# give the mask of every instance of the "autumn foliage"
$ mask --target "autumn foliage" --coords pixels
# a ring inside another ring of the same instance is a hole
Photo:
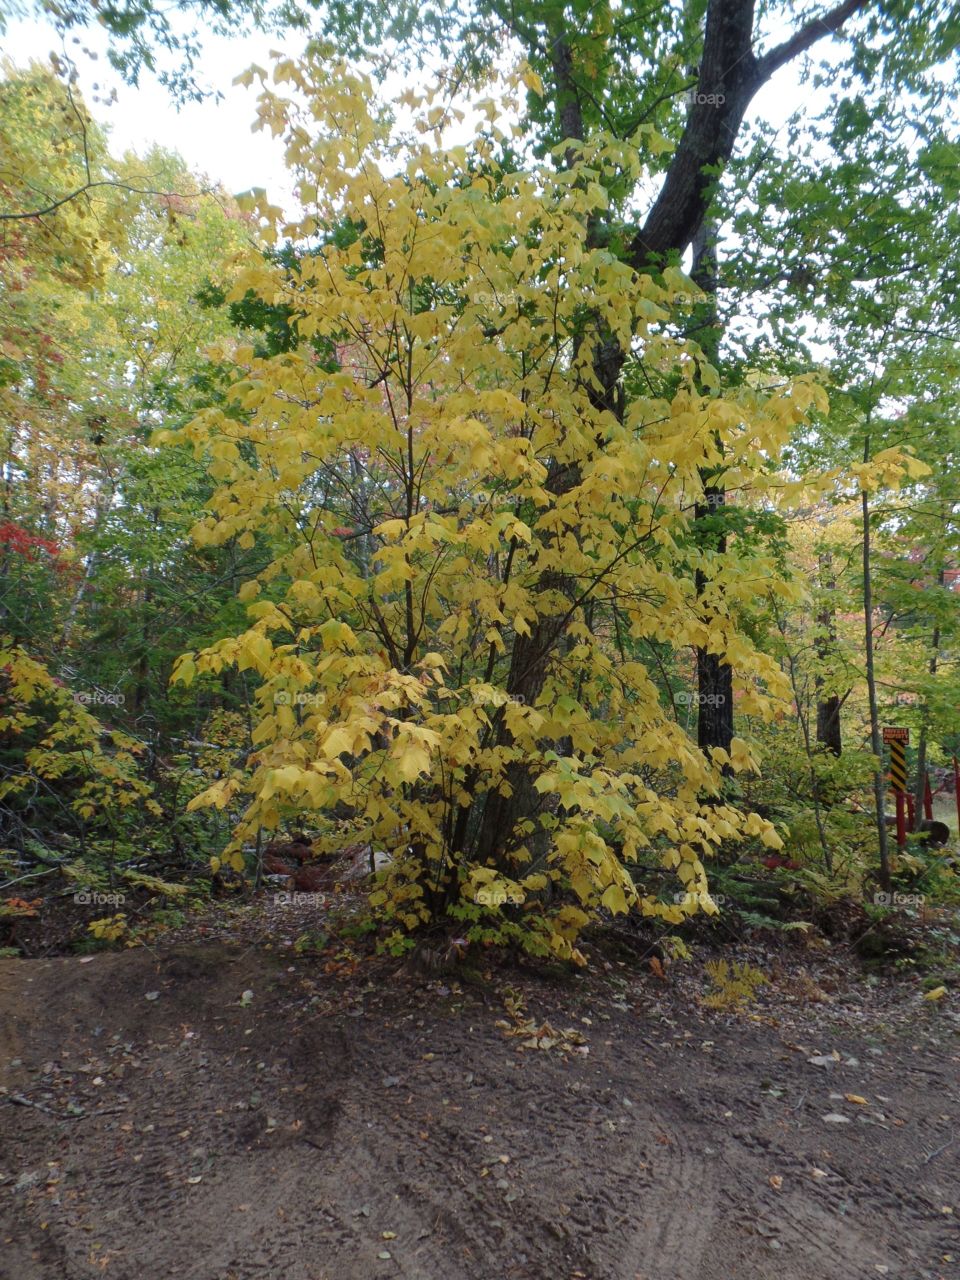
[[[699,908],[712,909],[704,863],[718,843],[753,836],[780,847],[770,823],[719,801],[721,770],[751,771],[756,762],[745,740],[704,758],[665,703],[642,655],[645,639],[708,647],[735,660],[743,710],[762,714],[780,681],[777,668],[693,589],[693,569],[716,573],[689,536],[702,473],[720,446],[739,468],[744,490],[764,486],[763,469],[821,393],[808,381],[724,390],[697,345],[670,335],[670,319],[696,292],[677,270],[655,283],[591,243],[590,222],[615,191],[632,189],[657,138],[643,132],[627,143],[597,135],[568,166],[510,172],[499,159],[497,119],[510,103],[488,101],[489,130],[473,148],[437,149],[434,133],[453,104],[411,99],[420,141],[405,148],[393,143],[364,104],[374,97],[364,78],[316,62],[279,65],[275,78],[302,91],[314,121],[309,133],[294,104],[263,90],[262,113],[288,140],[288,157],[314,202],[304,223],[285,232],[314,240],[295,271],[257,268],[237,285],[290,308],[309,347],[263,360],[244,347],[223,350],[237,371],[229,405],[204,412],[176,438],[191,441],[219,484],[195,539],[269,548],[269,564],[242,588],[249,628],[181,661],[175,674],[184,682],[232,663],[261,677],[247,807],[232,847],[234,860],[259,827],[272,831],[294,814],[339,815],[344,828],[395,858],[370,901],[402,931],[412,932],[444,912],[464,920],[475,936],[519,939],[529,949],[577,959],[576,935],[595,911],[632,908],[676,922]],[[645,376],[619,415],[598,404],[595,348],[610,336],[631,352],[631,369]],[[675,873],[679,902],[637,891],[632,870],[639,859]],[[227,777],[194,802],[224,807],[245,785]]]

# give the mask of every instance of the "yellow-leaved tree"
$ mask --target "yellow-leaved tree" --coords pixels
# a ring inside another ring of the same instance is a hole
[[[245,812],[226,855],[239,868],[255,832],[324,813],[394,858],[370,898],[400,947],[429,922],[456,919],[469,937],[519,942],[533,952],[580,960],[576,936],[595,912],[638,909],[676,923],[699,907],[713,911],[703,860],[722,842],[753,836],[776,848],[781,840],[768,823],[721,800],[721,771],[757,768],[745,740],[705,757],[682,726],[643,654],[645,641],[723,653],[734,666],[742,711],[757,715],[784,692],[780,672],[695,585],[697,569],[737,598],[737,557],[719,563],[690,533],[703,479],[723,451],[728,489],[759,495],[791,430],[823,396],[811,382],[723,389],[700,349],[670,326],[696,292],[679,270],[644,277],[595,242],[594,215],[630,198],[659,139],[645,131],[625,143],[600,134],[518,172],[496,122],[514,113],[521,74],[477,108],[487,117],[470,146],[442,146],[441,130],[459,115],[440,93],[405,100],[412,127],[397,139],[364,76],[321,56],[276,65],[274,82],[290,86],[289,97],[263,87],[261,117],[285,139],[306,216],[282,231],[300,247],[295,267],[263,264],[237,285],[294,315],[301,349],[260,360],[250,348],[223,346],[222,359],[237,366],[230,403],[206,411],[176,437],[193,442],[219,486],[195,533],[198,542],[262,547],[266,566],[242,588],[249,627],[180,662],[175,677],[185,681],[233,663],[259,677],[250,772],[219,781],[194,802],[225,807],[245,792]],[[615,389],[604,383],[603,360],[612,343],[630,354]]]

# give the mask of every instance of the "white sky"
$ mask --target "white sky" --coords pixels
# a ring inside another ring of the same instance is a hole
[[[137,88],[125,85],[103,56],[108,42],[99,26],[83,31],[80,44],[68,44],[68,52],[78,66],[81,91],[94,118],[108,127],[114,154],[129,149],[142,153],[153,143],[179,152],[192,168],[235,194],[256,187],[265,187],[276,202],[286,205],[290,186],[284,166],[282,139],[251,130],[255,115],[257,87],[232,86],[232,80],[254,62],[269,68],[272,48],[298,54],[306,37],[280,39],[259,34],[246,37],[205,36],[198,80],[219,89],[224,98],[185,105],[177,110],[168,91],[146,72]],[[62,46],[50,25],[33,20],[9,23],[2,51],[16,66],[25,66],[30,60],[44,61]],[[110,105],[93,98],[107,99],[114,88],[118,99]],[[84,46],[99,55],[95,61],[81,51]]]
[[[67,49],[78,68],[81,91],[94,117],[108,128],[114,153],[130,149],[143,153],[152,142],[180,153],[192,169],[235,194],[257,187],[265,187],[272,201],[291,211],[293,204],[291,185],[284,165],[282,139],[250,130],[255,117],[256,87],[233,86],[232,81],[253,62],[269,68],[271,49],[298,56],[307,38],[303,32],[282,36],[204,36],[198,79],[220,90],[224,97],[176,107],[167,91],[145,72],[137,89],[124,84],[105,59],[106,37],[100,26],[83,30]],[[9,23],[2,51],[15,65],[24,66],[31,60],[44,61],[61,46],[57,35],[49,23],[26,19]],[[785,67],[758,95],[749,113],[782,123],[810,91],[799,86],[796,66]],[[107,104],[111,89],[116,91],[116,102]],[[398,79],[396,93],[407,86]],[[776,32],[775,41],[787,33]],[[97,55],[95,61],[83,50]]]

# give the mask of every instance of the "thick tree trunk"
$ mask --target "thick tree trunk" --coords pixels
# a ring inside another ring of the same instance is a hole
[[[709,206],[717,170],[730,158],[745,111],[755,93],[778,68],[804,52],[823,37],[836,31],[850,15],[865,7],[869,0],[848,0],[807,23],[784,42],[758,60],[753,52],[754,0],[710,0],[707,11],[699,88],[702,101],[694,104],[658,198],[630,247],[629,260],[639,270],[657,269],[673,253],[680,255],[690,246]],[[527,766],[513,761],[504,772],[507,795],[488,791],[481,806],[464,806],[454,824],[451,843],[454,852],[471,843],[479,860],[497,864],[510,846],[518,819],[534,815],[540,802]],[[567,626],[566,611],[559,610],[552,616],[541,617],[529,636],[514,638],[507,692],[532,704],[542,690],[549,661]],[[561,29],[550,43],[559,122],[566,140],[583,141],[585,131],[570,45]],[[597,406],[610,410],[622,421],[624,399],[619,379],[627,353],[597,332],[593,371],[601,389],[590,394]],[[707,707],[732,715],[732,672],[720,662],[715,670],[706,663],[704,680],[716,700]],[[568,492],[580,482],[577,469],[559,465],[552,468],[548,482],[558,494]],[[704,733],[721,738],[729,726],[704,721]],[[498,743],[509,744],[510,735],[501,719],[496,730]],[[578,148],[567,148],[567,164],[571,164]],[[557,585],[544,580],[541,590],[558,590]]]
[[[510,763],[505,771],[505,779],[509,792],[507,796],[496,790],[488,793],[482,807],[477,835],[477,852],[481,861],[498,861],[510,847],[512,834],[520,818],[536,820],[544,800],[536,790],[530,769],[519,761]],[[563,630],[557,621],[541,620],[528,636],[517,635],[514,642],[507,685],[508,695],[529,705],[534,703],[543,687],[550,657]],[[498,737],[502,745],[510,740],[509,732],[501,721]],[[549,589],[544,582],[541,589]]]
[[[817,742],[824,746],[836,756],[840,756],[842,751],[842,742],[840,712],[841,705],[839,696],[834,694],[817,703],[817,717],[816,734]]]
[[[710,201],[712,189],[717,180],[715,166],[723,166],[731,157],[743,116],[753,96],[779,68],[808,50],[814,43],[839,30],[852,15],[867,7],[871,0],[848,0],[809,20],[788,39],[758,59],[753,51],[754,0],[709,0],[697,97],[655,205],[631,245],[631,260],[641,269],[650,263],[662,261],[672,250],[689,245]]]
[[[697,655],[698,693],[699,697],[698,714],[698,745],[706,751],[713,747],[720,747],[729,752],[733,734],[733,694],[732,667],[720,656],[699,649]]]

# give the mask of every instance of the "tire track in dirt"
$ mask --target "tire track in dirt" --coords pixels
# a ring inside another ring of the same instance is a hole
[[[588,1011],[593,1019],[584,1052],[526,1051],[496,1023],[501,1007],[489,998],[388,976],[379,987],[332,986],[302,964],[292,973],[212,949],[202,956],[107,955],[80,969],[75,960],[17,968],[20,988],[5,974],[8,998],[24,1004],[27,974],[31,1000],[47,1012],[43,1026],[21,1024],[7,1048],[25,1060],[21,1074],[2,1077],[59,1107],[75,1094],[88,1113],[73,1123],[27,1109],[7,1137],[0,1169],[44,1171],[48,1159],[60,1160],[57,1186],[0,1187],[14,1251],[0,1262],[2,1280],[426,1280],[874,1280],[947,1280],[943,1256],[957,1253],[956,1229],[939,1210],[957,1181],[957,1152],[947,1149],[928,1170],[923,1160],[957,1121],[944,1050],[912,1044],[908,1084],[892,1068],[896,1045],[875,1071],[902,1127],[885,1129],[852,1113],[849,1126],[823,1126],[830,1090],[855,1085],[855,1077],[819,1075],[768,1026],[728,1017],[707,1020],[679,1002],[665,1014],[628,1007],[622,994],[599,1015],[593,988],[530,983],[525,996],[537,1015],[562,1028]],[[46,1058],[58,1060],[53,1077],[44,1074]],[[863,1056],[852,1036],[844,1051]]]

